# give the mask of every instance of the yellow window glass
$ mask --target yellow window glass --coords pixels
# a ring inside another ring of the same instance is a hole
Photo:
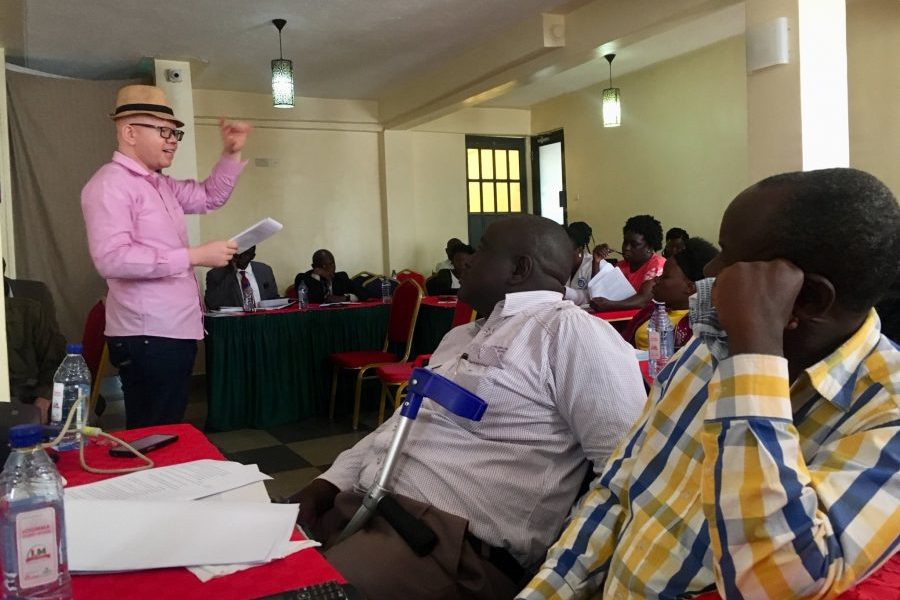
[[[519,150],[509,150],[508,154],[509,164],[509,180],[520,180],[519,157]]]
[[[507,179],[508,170],[507,167],[507,150],[495,150],[496,175],[494,179],[501,180]]]
[[[510,197],[511,212],[522,212],[521,199],[521,192],[520,183],[516,182],[510,182],[510,191],[509,189]]]
[[[498,181],[496,184],[496,199],[497,213],[501,212],[505,213],[510,211],[509,204],[509,189],[507,183]]]
[[[478,182],[469,182],[468,186],[469,188],[469,212],[473,213],[477,213],[481,212],[480,186]]]
[[[494,186],[493,182],[483,182],[482,185],[483,207],[483,212],[487,213],[491,213],[495,212]]]
[[[467,149],[467,175],[468,179],[479,179],[479,153],[478,149]]]
[[[481,179],[494,179],[493,158],[493,151],[489,149],[480,149],[481,157]]]

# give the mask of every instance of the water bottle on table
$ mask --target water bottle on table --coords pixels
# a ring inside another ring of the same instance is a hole
[[[81,428],[87,424],[88,409],[87,405],[91,392],[91,376],[90,371],[82,355],[83,349],[81,344],[68,344],[66,348],[67,354],[54,375],[50,421],[51,425],[62,427],[65,423],[71,409],[75,406],[75,413],[68,432],[58,445],[57,449],[61,451],[75,449],[79,446],[81,435]]]
[[[665,366],[674,353],[674,329],[668,317],[665,304],[653,300],[654,306],[653,312],[648,323],[648,340],[649,367],[648,374],[654,379]]]
[[[308,289],[305,282],[301,282],[299,288],[297,288],[298,302],[300,309],[303,310],[307,309],[309,306],[308,293]]]
[[[391,303],[392,297],[392,288],[390,279],[386,277],[381,277],[381,288],[382,302],[388,304],[386,303]]]
[[[67,564],[63,502],[63,485],[58,471],[41,446],[44,429],[39,425],[19,425],[9,429],[9,438],[12,451],[0,475],[0,537],[0,560],[3,569],[2,598],[43,600],[64,600],[72,598],[71,582]]]

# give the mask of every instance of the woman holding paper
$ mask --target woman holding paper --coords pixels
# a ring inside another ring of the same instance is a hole
[[[655,279],[661,275],[665,259],[655,252],[662,249],[663,232],[660,222],[650,215],[638,215],[628,219],[623,228],[623,239],[622,250],[623,260],[619,262],[618,267],[635,291],[634,295],[623,299],[615,300],[602,296],[592,297],[590,303],[591,307],[598,312],[641,309],[651,300]],[[595,250],[595,254],[604,249],[602,245]]]

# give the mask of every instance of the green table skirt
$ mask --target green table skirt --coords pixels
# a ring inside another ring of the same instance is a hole
[[[355,350],[381,349],[384,340],[389,306],[376,304],[366,307],[230,317],[206,317],[206,360],[208,409],[207,429],[222,431],[244,428],[269,428],[316,415],[326,414],[332,372],[327,357],[331,353]],[[413,355],[432,352],[450,327],[453,311],[446,308],[422,305],[414,334]],[[342,385],[339,394],[346,395],[352,393],[351,385]]]

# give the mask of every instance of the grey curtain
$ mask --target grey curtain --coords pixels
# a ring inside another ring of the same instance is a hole
[[[114,105],[117,89],[131,81],[90,81],[52,78],[7,71],[13,202],[13,227],[15,242],[17,278],[41,280],[47,284],[53,295],[62,334],[71,342],[80,341],[86,316],[90,307],[106,294],[105,282],[97,273],[89,256],[85,228],[80,206],[80,192],[85,183],[102,164],[109,161],[116,146],[114,125],[107,115]]]

